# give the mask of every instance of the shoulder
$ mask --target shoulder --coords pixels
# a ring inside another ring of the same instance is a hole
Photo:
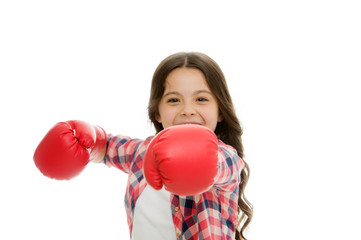
[[[218,141],[218,146],[221,152],[227,156],[234,158],[241,158],[238,155],[238,154],[235,148],[230,145],[226,144],[222,141],[219,138]]]

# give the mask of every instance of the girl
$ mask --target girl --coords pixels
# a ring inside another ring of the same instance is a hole
[[[144,141],[122,136],[107,135],[102,128],[79,121],[69,121],[56,124],[46,135],[38,146],[34,154],[35,164],[44,175],[57,179],[69,179],[79,174],[89,161],[102,162],[109,166],[117,167],[128,174],[125,202],[130,233],[132,240],[147,239],[205,239],[209,240],[222,239],[245,239],[244,232],[252,218],[253,210],[244,193],[249,175],[248,164],[242,160],[243,150],[241,138],[242,130],[236,116],[223,73],[217,64],[203,53],[191,53],[179,53],[169,56],[160,63],[153,76],[148,111],[149,117],[157,132],[156,137],[149,137]]]
[[[244,232],[251,220],[253,212],[251,204],[246,200],[244,192],[249,176],[249,167],[243,158],[243,148],[241,139],[242,131],[239,121],[235,113],[233,105],[223,73],[217,63],[204,54],[195,52],[187,53],[182,52],[169,56],[160,63],[153,76],[148,111],[149,117],[158,133],[171,126],[185,123],[200,124],[212,130],[221,141],[223,151],[230,153],[234,147],[238,155],[232,157],[232,161],[241,162],[245,165],[242,170],[238,169],[237,174],[228,177],[235,179],[240,177],[239,186],[235,186],[233,190],[227,191],[216,191],[210,190],[197,196],[182,197],[169,193],[163,189],[157,192],[147,185],[143,175],[142,168],[144,153],[150,139],[142,141],[120,136],[109,136],[106,153],[103,161],[109,166],[115,166],[128,173],[129,177],[125,201],[128,217],[130,232],[133,239],[146,239],[156,234],[150,230],[143,230],[144,225],[161,231],[157,234],[165,239],[227,239],[245,239]],[[186,213],[190,208],[194,210],[190,222],[184,220]],[[215,218],[219,221],[212,221],[204,226],[200,223],[203,218]],[[216,208],[207,205],[211,198]],[[177,214],[179,210],[184,209],[179,220]],[[163,212],[164,219],[159,216],[159,212]],[[212,222],[219,224],[222,226],[212,226]],[[228,201],[221,201],[224,197]]]

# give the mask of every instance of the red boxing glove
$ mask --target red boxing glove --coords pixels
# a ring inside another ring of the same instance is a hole
[[[93,126],[83,121],[69,121],[65,122],[59,122],[48,132],[39,144],[35,151],[33,159],[37,167],[45,176],[59,180],[68,180],[76,176],[84,169],[88,162],[95,159],[102,151],[106,147],[107,139],[105,131],[101,128],[97,126]]]
[[[174,194],[183,196],[200,194],[208,190],[213,186],[218,170],[218,141],[216,135],[209,129],[205,127],[196,125],[177,125],[165,129],[158,134],[151,142],[146,152],[144,162],[144,174],[147,181],[155,190],[160,190],[164,184],[166,190]]]

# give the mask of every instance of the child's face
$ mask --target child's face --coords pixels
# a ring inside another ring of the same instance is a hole
[[[209,88],[204,75],[200,70],[191,68],[178,68],[174,70],[167,76],[165,84],[165,90],[158,107],[159,113],[156,117],[156,120],[162,124],[163,128],[166,128],[174,125],[185,124],[198,124],[207,127],[213,131],[215,130],[218,122],[222,121],[222,118],[219,113],[217,101]]]

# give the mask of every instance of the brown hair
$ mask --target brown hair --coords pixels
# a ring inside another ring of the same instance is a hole
[[[169,56],[161,62],[155,71],[153,76],[150,96],[148,108],[148,112],[149,118],[154,125],[158,134],[164,127],[156,119],[158,112],[158,105],[164,93],[165,87],[165,80],[169,73],[174,69],[183,67],[190,68],[195,68],[201,70],[205,76],[208,86],[217,99],[220,113],[224,120],[218,123],[214,133],[225,143],[232,146],[236,149],[239,156],[243,159],[244,156],[241,136],[242,130],[240,123],[235,113],[231,97],[229,93],[225,78],[220,68],[217,63],[205,54],[196,52],[181,52]],[[245,166],[241,172],[241,181],[239,186],[238,211],[239,220],[236,226],[236,239],[241,240],[245,239],[244,232],[252,218],[253,212],[253,208],[249,201],[245,198],[244,192],[249,178],[249,165],[245,162]],[[242,225],[241,229],[238,228]]]

